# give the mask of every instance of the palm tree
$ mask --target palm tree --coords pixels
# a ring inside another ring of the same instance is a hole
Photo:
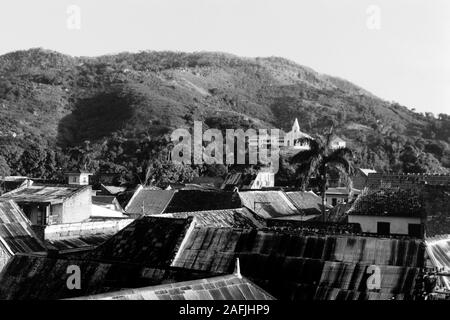
[[[321,198],[322,198],[322,221],[326,221],[325,205],[326,193],[328,182],[327,175],[329,168],[336,168],[342,176],[346,179],[347,186],[351,186],[350,176],[353,170],[351,163],[347,157],[352,157],[352,151],[348,148],[341,148],[335,149],[331,148],[331,143],[334,136],[333,132],[333,128],[331,128],[324,138],[319,136],[314,139],[307,137],[298,139],[298,143],[302,144],[306,143],[309,144],[309,149],[298,153],[291,158],[291,163],[299,164],[299,171],[303,176],[302,182],[301,184],[302,190],[305,190],[312,178],[316,178],[319,185]]]

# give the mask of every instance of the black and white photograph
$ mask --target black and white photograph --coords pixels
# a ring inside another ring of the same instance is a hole
[[[72,300],[60,303],[94,304],[98,300],[148,300],[147,310],[157,303],[178,319],[190,317],[197,319],[274,319],[283,306],[295,311],[313,301],[403,301],[426,303],[450,299],[450,0],[437,0],[1,0],[0,9],[0,301]]]

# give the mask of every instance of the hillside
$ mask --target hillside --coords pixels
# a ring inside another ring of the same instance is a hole
[[[208,126],[221,128],[254,127],[289,129],[294,118],[298,118],[302,131],[319,134],[333,122],[338,133],[356,151],[355,160],[357,165],[375,168],[382,171],[415,172],[446,172],[450,167],[450,118],[446,115],[440,115],[439,119],[416,113],[403,106],[380,99],[363,89],[345,80],[317,73],[313,70],[282,58],[243,58],[228,54],[204,52],[196,53],[158,52],[123,53],[92,58],[84,57],[72,57],[41,49],[8,53],[0,58],[0,169],[11,174],[30,174],[47,176],[65,166],[76,166],[85,157],[89,158],[88,164],[98,170],[120,171],[148,158],[163,143],[157,139],[175,128],[192,126],[193,120],[203,120]],[[147,141],[142,149],[143,138]]]

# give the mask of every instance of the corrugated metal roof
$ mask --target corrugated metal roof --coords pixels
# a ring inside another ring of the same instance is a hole
[[[26,255],[15,255],[0,275],[0,300],[38,300],[63,299],[96,294],[130,288],[153,286],[163,283],[171,283],[202,278],[206,277],[205,273],[188,270],[166,268],[162,269],[145,267],[141,265],[134,264],[91,261],[69,257],[57,259],[47,257]],[[79,266],[81,273],[81,290],[69,290],[66,283],[69,276],[66,269],[70,266]]]
[[[22,202],[35,203],[49,203],[54,204],[63,202],[64,200],[73,196],[80,191],[84,189],[90,188],[90,186],[54,185],[34,185],[26,187],[17,189],[5,194],[0,197],[0,199],[4,199],[13,200],[20,203]]]
[[[242,191],[244,192],[239,192],[239,196],[241,199],[243,205],[252,210],[258,215],[265,219],[269,218],[273,218],[290,215],[299,215],[301,212],[295,206],[288,198],[284,192],[280,191]]]
[[[241,208],[241,204],[238,196],[234,192],[195,190],[178,190],[174,195],[164,212],[167,213],[179,212],[194,211],[216,210],[225,209]]]
[[[254,181],[257,176],[257,174],[253,174],[249,173],[248,174],[240,173],[231,173],[226,176],[226,177],[221,187],[221,189],[223,189],[233,187],[237,187],[240,189],[244,187],[250,187],[251,183]]]
[[[311,299],[331,299],[337,292],[348,297],[359,296],[365,299],[379,297],[411,298],[419,271],[424,265],[424,247],[422,242],[418,240],[384,239],[368,237],[344,236],[307,236],[275,231],[257,231],[208,228],[195,228],[187,239],[173,263],[173,266],[205,271],[226,273],[231,271],[237,256],[241,262],[241,273],[259,285],[277,298],[286,300]],[[380,268],[382,280],[380,293],[369,292],[365,286],[368,275],[367,267],[374,264]]]
[[[192,223],[192,219],[157,218],[148,216],[137,219],[96,249],[88,258],[99,260],[126,262],[136,263],[148,266],[169,266],[177,252],[179,247]]]
[[[163,217],[182,218],[193,217],[196,225],[198,226],[213,227],[244,228],[258,228],[264,226],[264,223],[255,217],[253,213],[248,208],[240,208],[236,209],[211,210],[203,211],[182,212],[157,215],[154,217]]]
[[[46,250],[42,242],[37,237],[31,228],[31,225],[29,221],[22,212],[20,208],[12,201],[6,201],[0,200],[0,237],[2,242],[7,245],[8,249],[12,251],[11,253],[21,253],[42,252]]]
[[[122,192],[126,191],[126,187],[114,186],[109,186],[102,184],[101,183],[101,188],[104,193],[107,193],[114,196]]]
[[[234,274],[229,275],[169,284],[165,284],[157,286],[133,289],[77,298],[75,300],[275,300],[272,296],[246,278]]]
[[[60,251],[89,250],[102,244],[135,220],[131,219],[121,219],[119,220],[92,221],[68,224],[60,224],[48,226],[46,227],[45,232],[46,244],[49,249],[56,249]]]
[[[449,235],[443,236],[436,239],[426,239],[426,247],[428,255],[433,266],[443,270],[450,273],[450,237]],[[446,277],[442,276],[441,279],[442,283],[448,291],[450,289],[450,277]]]
[[[150,215],[159,214],[163,212],[173,197],[176,191],[174,190],[155,190],[152,188],[140,187],[136,192],[131,199],[125,208],[125,212],[129,214],[142,215]]]
[[[112,234],[97,234],[93,235],[87,235],[82,237],[70,238],[66,238],[58,240],[46,240],[47,246],[50,249],[55,249],[62,252],[66,251],[70,251],[89,250],[94,248],[100,245],[112,237]]]
[[[286,192],[286,194],[291,201],[303,212],[308,215],[317,214],[321,214],[322,201],[321,197],[315,194],[314,192],[310,191],[305,192],[301,191],[292,191],[290,192]]]
[[[196,227],[188,234],[171,266],[206,271],[217,273],[232,273],[235,261],[235,254],[237,250],[240,239],[252,233],[247,229],[217,228],[206,228]]]

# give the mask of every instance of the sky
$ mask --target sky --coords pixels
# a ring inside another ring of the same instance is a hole
[[[76,56],[93,56],[126,51],[135,52],[144,50],[205,51],[220,51],[248,57],[280,56],[312,68],[319,72],[346,79],[389,101],[394,101],[420,112],[450,113],[450,0],[220,0],[18,0],[2,1],[0,5],[0,54],[18,50],[40,47]]]

